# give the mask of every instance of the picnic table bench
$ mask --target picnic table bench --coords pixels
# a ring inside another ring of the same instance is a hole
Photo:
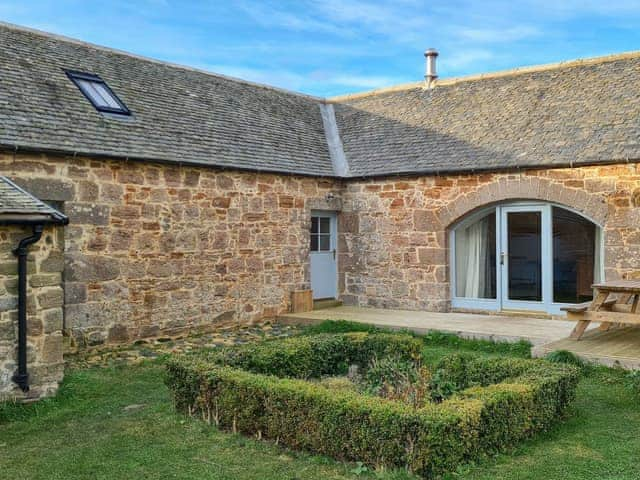
[[[591,322],[600,322],[600,330],[606,331],[614,325],[640,325],[640,313],[638,309],[640,298],[640,281],[634,280],[618,280],[593,284],[594,296],[592,301],[580,304],[563,307],[562,310],[567,312],[567,320],[578,320],[570,336],[571,339],[579,340]]]

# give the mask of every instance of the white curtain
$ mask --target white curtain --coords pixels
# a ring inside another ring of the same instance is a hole
[[[477,298],[486,298],[487,259],[489,218],[485,217],[468,227],[460,229],[456,232],[456,292],[458,297]]]

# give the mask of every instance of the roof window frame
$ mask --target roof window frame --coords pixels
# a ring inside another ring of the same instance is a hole
[[[131,111],[102,78],[97,75],[73,70],[65,70],[65,72],[68,77],[97,111],[112,114],[128,116],[131,116]],[[81,84],[79,80],[100,84],[120,107],[118,108],[97,104],[94,100]]]

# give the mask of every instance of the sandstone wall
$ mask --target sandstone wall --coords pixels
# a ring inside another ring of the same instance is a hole
[[[339,210],[339,291],[346,304],[445,311],[450,308],[448,227],[474,209],[504,200],[539,199],[567,205],[604,226],[606,278],[640,277],[640,171],[637,164],[490,174],[406,177],[340,182],[322,179],[171,166],[150,163],[20,154],[0,155],[0,171],[42,199],[53,203],[70,217],[70,225],[64,228],[64,241],[53,240],[60,270],[63,262],[64,327],[80,346],[124,342],[143,337],[179,334],[188,331],[255,322],[288,310],[291,290],[310,288],[308,229],[311,209]],[[4,309],[0,326],[0,365],[13,362],[10,317],[11,294],[3,291],[0,301]],[[43,328],[29,337],[33,345],[55,335],[42,319]],[[42,286],[57,291],[54,285]]]
[[[135,338],[176,334],[193,330],[254,322],[287,310],[292,289],[309,288],[308,232],[311,208],[338,209],[340,204],[326,197],[330,192],[339,197],[339,185],[322,179],[171,166],[149,163],[27,155],[5,155],[0,157],[0,171],[43,200],[52,201],[70,217],[70,224],[64,228],[64,325],[80,346],[131,341]]]
[[[506,200],[537,199],[559,203],[579,211],[603,227],[605,248],[605,278],[640,277],[640,166],[635,163],[609,166],[527,171],[520,173],[511,173],[394,178],[353,182],[345,186],[340,227],[339,259],[342,300],[353,305],[443,311],[450,309],[448,230],[451,225],[468,213],[479,207]]]
[[[28,259],[28,278],[27,326],[28,342],[27,358],[30,381],[30,390],[26,397],[36,398],[54,393],[63,374],[63,338],[62,334],[63,312],[63,291],[61,285],[61,274],[63,267],[62,249],[63,235],[60,227],[47,227],[43,233],[41,240],[30,247]],[[23,397],[21,390],[10,380],[17,368],[17,307],[18,301],[17,258],[12,253],[19,240],[31,234],[31,229],[11,226],[0,226],[0,400]]]

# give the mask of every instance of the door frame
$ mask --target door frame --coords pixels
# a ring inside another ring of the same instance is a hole
[[[338,214],[339,212],[331,210],[311,210],[309,217],[309,221],[311,222],[311,217],[317,216],[321,217],[330,218],[330,248],[328,253],[316,252],[309,251],[310,286],[312,290],[313,300],[328,299],[337,299],[339,295],[338,287],[339,283],[338,254]],[[333,255],[335,267],[334,290],[333,296],[324,296],[316,297],[313,291],[312,274],[312,256],[319,254],[322,255]],[[310,239],[308,244],[310,245]]]
[[[485,311],[497,311],[513,309],[540,311],[556,315],[564,314],[561,308],[572,304],[553,302],[553,243],[552,220],[552,208],[557,207],[574,213],[584,218],[594,224],[596,228],[596,246],[599,250],[599,263],[594,272],[595,280],[600,281],[605,279],[605,255],[603,226],[597,222],[572,208],[557,203],[534,200],[521,200],[492,205],[478,210],[466,216],[451,226],[448,237],[449,241],[449,273],[451,293],[451,307],[458,309]],[[508,307],[503,304],[503,294],[505,279],[503,267],[500,263],[503,231],[503,209],[510,209],[516,207],[521,211],[530,211],[537,208],[546,209],[548,222],[546,228],[547,234],[545,239],[543,234],[542,242],[543,252],[542,256],[543,266],[543,302],[531,302],[538,303],[531,308],[523,302],[516,308],[512,306]],[[496,273],[497,277],[496,286],[496,299],[491,299],[460,297],[456,296],[455,234],[457,230],[473,223],[493,211],[496,213]]]

